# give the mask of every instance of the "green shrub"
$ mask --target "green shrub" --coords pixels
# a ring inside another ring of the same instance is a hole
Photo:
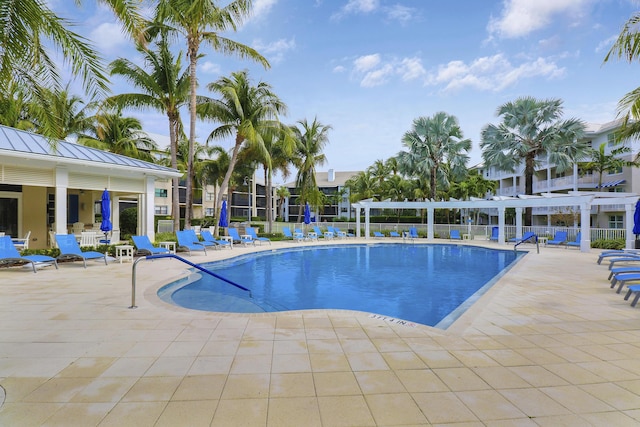
[[[120,228],[121,234],[128,234],[130,235],[136,233],[137,225],[137,208],[133,207],[134,208],[128,208],[123,210],[120,215]]]
[[[591,242],[591,247],[601,249],[625,249],[625,239],[598,239]]]
[[[158,242],[163,242],[168,241],[177,242],[177,238],[175,234],[176,233],[168,232],[163,232],[159,233],[155,233],[155,241]]]

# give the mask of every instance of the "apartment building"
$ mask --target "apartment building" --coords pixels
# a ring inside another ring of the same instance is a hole
[[[569,170],[559,171],[556,166],[540,158],[533,177],[533,192],[535,196],[544,193],[565,193],[569,191],[599,191],[629,193],[640,193],[640,169],[628,167],[608,171],[603,173],[601,186],[599,186],[600,173],[582,170],[580,161]],[[513,173],[498,170],[494,167],[486,167],[481,164],[476,167],[484,178],[499,183],[494,196],[514,197],[525,192],[524,163]],[[601,144],[605,144],[605,153],[610,154],[612,150],[620,146],[615,143],[614,132],[621,127],[621,122],[617,120],[603,124],[588,124],[585,138],[594,149],[598,149]],[[611,205],[593,209],[591,213],[591,227],[602,228],[625,228],[625,219],[624,206]],[[574,225],[572,224],[556,224],[559,217],[567,218],[578,211],[577,207],[569,206],[561,208],[533,208],[532,225]],[[624,144],[630,148],[631,152],[625,154],[625,159],[631,160],[640,154],[640,140],[627,140]],[[490,223],[495,223],[498,219],[488,212]]]

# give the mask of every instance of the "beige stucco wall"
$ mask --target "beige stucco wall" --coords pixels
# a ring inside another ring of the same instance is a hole
[[[46,215],[47,191],[46,187],[37,187],[23,186],[22,193],[22,234],[21,238],[29,231],[31,231],[29,246],[30,249],[43,249],[47,248],[47,243],[48,233],[46,223]]]

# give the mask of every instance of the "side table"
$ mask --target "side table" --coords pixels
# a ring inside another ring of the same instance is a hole
[[[175,254],[176,244],[176,242],[170,241],[162,241],[164,242],[159,242],[160,247],[167,249],[171,254]]]
[[[133,258],[134,246],[130,245],[119,245],[115,247],[116,258],[119,259],[120,265],[124,261],[128,260],[133,263]]]

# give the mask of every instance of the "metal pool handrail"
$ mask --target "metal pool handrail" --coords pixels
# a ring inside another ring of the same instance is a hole
[[[156,255],[150,255],[136,259],[132,267],[132,280],[131,303],[130,309],[137,308],[135,304],[136,276],[136,271],[137,263],[142,260],[150,260],[164,258],[174,258],[186,264],[212,276],[230,284],[242,290],[249,292],[249,297],[252,298],[251,290],[230,280],[225,278],[202,267],[174,254],[160,254]]]
[[[540,253],[539,250],[539,241],[538,236],[534,234],[535,238],[535,242],[538,254]],[[517,242],[514,246],[514,252],[516,252],[516,250],[517,246],[523,243],[525,243],[525,241],[519,241],[521,242]]]

